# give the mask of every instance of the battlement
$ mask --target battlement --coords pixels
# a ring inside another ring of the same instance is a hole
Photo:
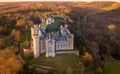
[[[41,52],[42,53],[46,53],[46,57],[52,56],[53,58],[55,55],[55,51],[58,50],[72,50],[73,48],[74,39],[74,35],[70,33],[69,28],[68,30],[68,25],[66,24],[60,25],[58,22],[64,18],[60,19],[59,20],[57,15],[57,19],[54,15],[54,17],[50,17],[44,18],[42,19],[42,23],[38,25],[33,25],[35,26],[31,27],[31,34],[33,42],[33,46],[30,46],[33,48],[34,52],[34,54],[35,58],[39,56]],[[57,29],[59,30],[47,32],[45,31],[49,29],[50,27],[52,31],[52,29]],[[61,18],[60,16],[59,18]]]

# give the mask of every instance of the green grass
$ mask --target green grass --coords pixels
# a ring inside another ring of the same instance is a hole
[[[54,68],[65,69],[69,67],[74,68],[75,68],[77,63],[79,62],[80,58],[78,56],[70,54],[66,55],[68,54],[61,55],[57,55],[54,57],[45,57],[45,54],[41,55],[40,56],[40,57],[33,60],[30,62],[32,63],[45,66],[49,66]]]
[[[84,74],[93,74],[94,70],[94,68],[92,67],[88,69],[87,69],[82,72]],[[81,71],[79,70],[73,70],[72,74],[81,74]]]
[[[120,74],[120,61],[112,60],[108,60],[111,61],[109,65],[103,70],[103,74]],[[95,70],[93,67],[90,68],[83,71],[83,74],[93,74]],[[81,71],[79,70],[74,70],[73,69],[72,74],[81,74]],[[54,73],[57,74],[66,74],[66,70],[64,73],[61,73],[61,71],[58,71]],[[63,72],[63,71],[62,70],[62,72]]]
[[[57,25],[56,23],[52,24],[49,24],[47,27],[47,32],[56,32],[58,30]]]
[[[53,74],[69,74],[66,72],[70,72],[66,70],[68,69],[65,70],[59,70],[53,71],[52,70]],[[93,74],[94,70],[94,68],[92,67],[83,71],[83,74]],[[79,70],[71,70],[71,72],[69,73],[74,74],[81,74],[81,71]]]
[[[51,24],[47,25],[47,32],[54,32],[58,31],[58,26],[64,23],[65,21],[63,18],[59,17],[54,17],[55,21],[53,24]]]
[[[115,63],[111,63],[104,71],[104,74],[119,74],[120,72],[120,62],[119,64],[114,62]]]
[[[120,74],[120,61],[119,61],[112,59],[113,60],[108,60],[110,61],[108,65],[104,70],[103,74]]]
[[[67,68],[70,67],[72,68],[70,69],[75,69],[76,68],[76,64],[80,61],[80,58],[78,56],[70,54],[68,56],[67,54],[61,55],[57,55],[54,57],[47,57],[49,58],[45,57],[45,54],[39,55],[41,56],[35,59],[32,57],[28,57],[24,56],[23,52],[22,54],[22,58],[27,62],[25,63],[34,64],[45,66],[49,66],[52,67],[56,69],[64,69],[62,70],[53,70],[54,74],[67,74]],[[88,69],[83,71],[83,74],[93,74],[94,68],[90,68]],[[80,74],[81,73],[80,70],[72,70],[72,74]]]

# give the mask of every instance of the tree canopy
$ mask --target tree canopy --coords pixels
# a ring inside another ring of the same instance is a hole
[[[4,50],[0,50],[0,74],[17,74],[18,72],[19,71],[20,71],[22,67],[22,63],[19,61],[15,55],[15,52],[12,51],[16,48],[12,46],[9,47],[5,48]]]

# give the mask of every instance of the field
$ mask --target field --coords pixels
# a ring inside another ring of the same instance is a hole
[[[72,69],[76,68],[76,67],[79,62],[80,58],[78,56],[74,55],[69,55],[71,54],[67,55],[57,55],[54,57],[48,57],[48,58],[44,56],[46,55],[43,54],[41,55],[40,56],[40,57],[36,59],[34,59],[31,61],[30,62],[30,63],[39,65],[52,67],[56,69],[65,69],[69,67],[74,68]]]
[[[118,61],[112,58],[109,58],[107,67],[104,69],[104,74],[119,74],[120,72],[120,61]]]
[[[103,70],[103,74],[119,74],[120,72],[120,67],[119,69],[120,65],[120,62],[115,60],[112,58],[111,58],[107,61],[109,61],[109,63],[105,69]],[[96,70],[92,67],[90,68],[85,70],[81,73],[81,71],[79,70],[72,70],[72,74],[93,74],[93,72]],[[59,71],[57,72],[55,73],[57,74],[67,74],[67,71]]]
[[[113,62],[105,69],[104,74],[119,74],[120,73],[120,69],[119,66],[120,68],[120,63]]]

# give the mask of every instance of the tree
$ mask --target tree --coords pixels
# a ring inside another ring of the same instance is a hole
[[[9,40],[4,38],[0,38],[0,49],[4,49],[5,47],[10,45],[11,44]]]
[[[8,18],[4,15],[0,16],[0,25],[4,26],[6,23],[6,19]]]
[[[106,54],[107,50],[107,48],[105,44],[101,43],[99,43],[99,49],[101,53]]]
[[[108,28],[109,30],[113,30],[117,27],[113,24],[109,25],[108,24]]]
[[[88,52],[84,52],[84,54],[83,58],[86,60],[91,60],[92,59],[92,55]]]
[[[8,47],[3,50],[0,50],[0,74],[17,74],[19,70],[20,71],[22,68],[22,64],[17,58],[15,55],[15,52],[12,50],[16,49],[12,46]]]
[[[94,74],[103,74],[103,70],[101,66],[98,66],[95,71]]]
[[[86,67],[90,66],[93,59],[91,54],[90,53],[86,51],[86,53],[85,51],[83,56],[82,56],[85,67]]]
[[[14,39],[14,40],[19,41],[21,40],[21,32],[19,30],[13,29],[11,33],[11,37],[15,38]]]
[[[25,19],[19,19],[17,22],[16,26],[20,27],[24,27],[26,24],[26,23]]]

